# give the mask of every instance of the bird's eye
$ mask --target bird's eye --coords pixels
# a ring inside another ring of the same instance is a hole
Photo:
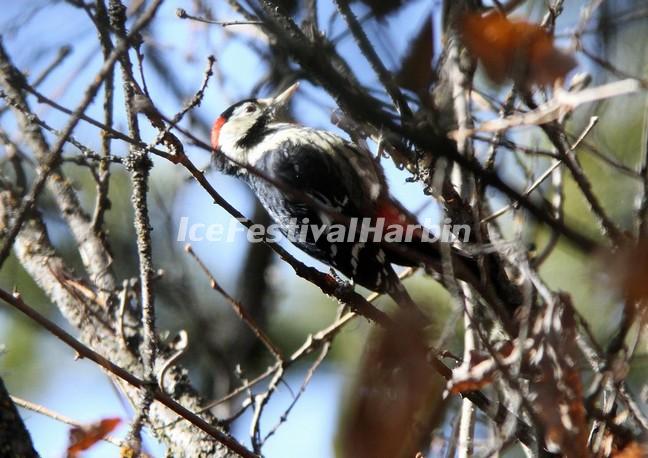
[[[246,109],[246,113],[252,113],[256,110],[256,106],[252,105],[248,105]]]

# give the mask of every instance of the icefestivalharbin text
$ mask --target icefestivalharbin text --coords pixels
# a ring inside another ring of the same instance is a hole
[[[219,223],[208,224],[190,221],[189,217],[184,216],[180,218],[177,235],[177,242],[234,242],[238,233],[246,233],[247,240],[252,243],[260,243],[265,241],[276,242],[285,237],[292,242],[318,241],[322,236],[330,243],[355,242],[372,242],[405,243],[415,240],[420,236],[420,241],[433,243],[439,241],[443,243],[466,242],[470,239],[470,225],[452,225],[450,219],[445,219],[442,224],[431,224],[431,220],[425,220],[425,224],[387,224],[385,218],[348,218],[344,224],[331,223],[327,224],[311,224],[307,217],[301,220],[291,218],[279,224],[271,224],[267,226],[260,224],[254,224],[248,229],[236,219],[232,218],[225,224]],[[280,230],[283,225],[285,233]]]

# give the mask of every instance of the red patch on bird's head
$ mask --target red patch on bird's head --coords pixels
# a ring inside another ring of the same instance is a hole
[[[219,116],[214,123],[211,132],[211,145],[214,150],[218,150],[219,146],[219,138],[221,129],[227,120],[225,116]]]

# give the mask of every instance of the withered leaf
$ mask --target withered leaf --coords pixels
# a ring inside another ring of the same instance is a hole
[[[434,53],[433,38],[433,27],[432,14],[426,20],[419,31],[409,44],[408,51],[403,60],[397,75],[397,81],[400,86],[418,93],[426,93],[433,80],[434,74],[432,66],[432,61]]]
[[[402,308],[394,320],[398,325],[385,330],[375,330],[365,353],[359,375],[350,393],[346,411],[339,430],[341,456],[351,458],[394,458],[415,456],[421,444],[429,440],[430,427],[442,417],[442,396],[444,383],[427,359],[427,351],[418,322],[406,318],[407,312]]]
[[[68,448],[67,453],[68,458],[74,458],[78,456],[80,452],[88,449],[101,440],[118,426],[121,421],[121,418],[105,418],[95,423],[71,428]]]
[[[389,14],[395,12],[402,7],[411,0],[358,0],[362,3],[369,7],[372,12],[376,17],[380,19]]]
[[[614,458],[645,458],[648,454],[648,448],[645,444],[641,444],[635,441],[631,442],[622,449],[613,453],[612,456]]]
[[[610,269],[610,273],[613,277],[626,300],[630,303],[633,304],[648,300],[648,265],[648,240],[644,239],[636,243],[630,243],[618,251],[612,259],[612,262],[606,262],[606,266]]]
[[[510,79],[528,88],[535,85],[547,85],[564,76],[577,65],[572,55],[555,47],[553,38],[549,32],[537,24],[524,21],[512,21],[499,12],[492,12],[485,15],[470,13],[463,16],[460,21],[460,28],[464,45],[481,63],[489,78],[498,84]]]
[[[491,355],[472,351],[469,360],[465,361],[462,365],[452,370],[452,378],[448,383],[448,389],[450,393],[457,394],[478,390],[492,383],[494,379],[495,372],[498,368],[496,361]],[[506,341],[500,347],[496,349],[498,359],[502,364],[506,365],[516,359],[519,355],[518,342]]]

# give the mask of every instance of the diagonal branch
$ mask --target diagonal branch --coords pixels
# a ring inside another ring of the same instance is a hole
[[[112,374],[118,377],[134,387],[141,389],[149,389],[149,384],[121,367],[115,364],[76,339],[57,325],[42,315],[22,300],[18,294],[12,294],[0,288],[0,299],[15,308],[72,348],[81,356],[94,362]],[[255,455],[250,452],[232,437],[225,434],[174,400],[168,395],[157,388],[153,390],[153,397],[166,407],[190,422],[241,456],[248,458],[255,458]]]

